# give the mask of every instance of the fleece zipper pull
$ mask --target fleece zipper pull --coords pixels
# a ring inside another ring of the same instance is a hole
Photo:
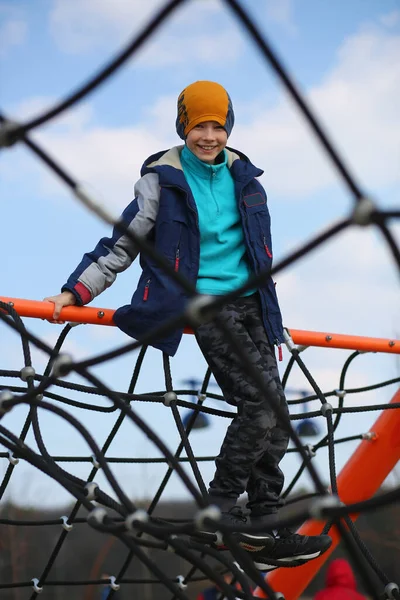
[[[283,355],[281,343],[276,340],[275,343],[278,349],[278,359],[280,363],[283,359]]]

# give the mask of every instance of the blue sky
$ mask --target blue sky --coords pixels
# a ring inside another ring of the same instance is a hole
[[[199,79],[213,79],[225,85],[234,101],[236,122],[229,144],[240,149],[265,171],[262,181],[267,190],[272,218],[275,261],[351,210],[352,198],[268,67],[221,1],[187,1],[128,65],[75,108],[31,135],[116,215],[128,204],[144,158],[156,151],[180,143],[174,130],[176,97],[186,84]],[[397,206],[400,188],[400,68],[400,8],[397,0],[359,0],[324,3],[313,0],[250,0],[243,2],[289,68],[367,194],[383,207]],[[21,121],[35,116],[91,76],[134,35],[162,3],[158,1],[120,0],[49,0],[0,2],[0,105],[5,114]],[[2,286],[3,296],[37,299],[56,294],[85,251],[90,250],[110,229],[76,202],[59,182],[22,145],[1,152],[0,162]],[[381,337],[400,337],[398,275],[380,235],[370,228],[353,230],[339,237],[275,278],[286,327]],[[25,465],[19,465],[11,481],[11,494],[17,498],[23,489],[27,503],[67,502],[67,494]],[[66,346],[76,357],[86,357],[122,344],[127,339],[115,329],[83,326],[74,329]],[[340,368],[348,354],[342,351],[308,350],[303,356],[322,389],[337,388]],[[350,388],[398,375],[399,364],[393,356],[361,356],[351,373]],[[42,418],[45,441],[53,454],[88,453],[77,435],[61,421],[46,414]],[[115,469],[128,492],[139,499],[154,494],[163,472],[162,468],[122,466]],[[189,377],[201,377],[205,365],[192,337],[186,336],[172,365],[175,387]],[[126,424],[110,450],[111,456],[157,456],[155,449],[131,426]],[[93,305],[114,308],[128,302],[140,273],[135,264]],[[179,443],[172,420],[164,407],[139,405],[140,412],[172,449]],[[127,389],[134,359],[131,355],[94,371],[115,389]],[[196,454],[217,453],[227,423],[214,419],[210,428],[192,435]],[[22,362],[19,341],[2,325],[1,368],[19,369]],[[149,391],[163,387],[160,355],[151,350],[137,391]],[[114,423],[112,417],[78,413],[100,444]],[[345,418],[341,435],[368,430],[377,414]],[[27,326],[53,344],[61,329],[48,323],[26,319]],[[394,392],[394,388],[350,399],[349,404],[388,401]],[[27,410],[15,409],[3,419],[4,424],[18,433]],[[185,492],[176,478],[166,490],[169,497],[185,497]],[[307,388],[301,374],[296,372],[290,387]],[[296,470],[295,458],[284,459],[288,476]],[[326,456],[317,459],[319,470],[327,478]],[[33,352],[35,367],[43,369],[43,355]],[[73,472],[85,477],[87,466],[70,466]],[[339,467],[347,458],[347,449],[338,451]],[[206,482],[212,477],[212,465],[203,467]],[[391,228],[399,241],[399,226]]]

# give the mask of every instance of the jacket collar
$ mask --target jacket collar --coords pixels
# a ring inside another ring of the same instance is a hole
[[[179,145],[152,155],[144,162],[141,171],[142,176],[149,172],[157,172],[160,177],[160,183],[164,183],[168,182],[173,183],[184,184],[185,182],[181,160],[181,153],[183,149],[184,145]],[[226,163],[230,170],[233,179],[241,183],[245,184],[254,178],[262,175],[263,171],[252,164],[245,154],[226,146],[225,151],[227,162]]]
[[[222,178],[227,164],[227,155],[223,150],[223,162],[213,165],[208,164],[202,161],[185,145],[182,150],[180,158],[185,172],[188,171],[195,176],[209,181],[211,177],[218,179]]]

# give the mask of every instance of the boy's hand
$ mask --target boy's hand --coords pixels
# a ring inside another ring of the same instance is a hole
[[[49,322],[61,324],[65,324],[65,321],[59,320],[60,313],[62,308],[66,306],[75,305],[76,303],[76,299],[73,293],[68,291],[65,291],[60,294],[53,296],[44,298],[44,301],[52,302],[54,305],[53,320],[49,320]]]

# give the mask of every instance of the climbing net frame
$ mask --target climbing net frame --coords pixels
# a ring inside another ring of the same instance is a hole
[[[53,387],[99,396],[104,395],[98,386],[81,385],[65,381],[57,365],[57,356],[61,363],[61,370],[71,362],[67,355],[59,353],[64,342],[73,329],[72,323],[65,327],[54,349],[48,367],[42,375],[37,374],[31,364],[29,344],[25,339],[24,326],[18,313],[34,316],[47,316],[49,303],[2,298],[0,307],[19,324],[24,352],[25,366],[19,371],[0,371],[0,376],[21,379],[35,395],[37,402],[33,404],[24,428],[32,427],[41,455],[44,459],[42,470],[52,476],[52,471],[47,469],[47,463],[56,468],[59,482],[71,491],[74,485],[89,500],[97,506],[89,514],[89,523],[99,530],[99,523],[93,518],[100,519],[103,526],[106,518],[104,508],[98,508],[99,504],[110,509],[114,514],[114,525],[124,522],[129,531],[137,529],[137,543],[154,548],[168,548],[167,541],[161,547],[139,537],[147,530],[141,526],[151,517],[153,526],[159,525],[164,534],[167,524],[174,529],[167,534],[183,538],[193,530],[193,522],[186,521],[179,529],[174,519],[160,519],[152,516],[175,469],[170,457],[141,459],[129,457],[112,458],[108,454],[109,446],[118,433],[126,415],[114,402],[109,406],[98,405],[90,401],[78,401],[54,392]],[[356,358],[369,351],[397,353],[400,345],[399,341],[330,334],[321,334],[292,330],[286,338],[292,355],[282,381],[286,386],[294,364],[304,365],[305,375],[307,369],[298,354],[313,344],[334,348],[359,348],[344,362],[337,389],[320,392],[314,381],[315,395],[288,401],[291,406],[310,401],[320,403],[321,392],[325,400],[320,409],[290,416],[292,421],[324,415],[327,420],[327,432],[316,444],[303,446],[306,457],[283,494],[292,510],[280,522],[284,524],[297,524],[309,517],[315,518],[306,525],[306,534],[321,533],[322,524],[320,520],[325,510],[335,508],[334,495],[311,494],[291,500],[289,495],[314,456],[323,448],[329,448],[330,485],[347,510],[370,510],[381,504],[382,498],[377,502],[359,503],[361,496],[369,499],[396,463],[398,457],[391,447],[391,439],[398,429],[398,420],[392,416],[393,410],[400,407],[400,393],[396,394],[391,403],[368,406],[369,411],[381,410],[382,414],[370,431],[358,433],[346,438],[333,438],[342,416],[366,411],[366,406],[344,406],[345,397],[398,383],[398,378],[355,389],[345,385],[348,371]],[[214,461],[214,456],[195,457],[188,439],[200,413],[231,419],[234,413],[205,406],[207,399],[223,400],[222,397],[209,391],[210,371],[206,373],[195,405],[182,399],[195,390],[174,389],[168,356],[163,355],[165,390],[138,394],[134,391],[146,352],[143,346],[137,360],[128,392],[112,391],[127,407],[133,403],[158,403],[171,412],[182,440],[173,456],[177,463],[188,462],[200,491],[206,499],[206,491],[198,465],[204,461]],[[86,427],[79,426],[93,453],[89,456],[50,456],[43,439],[37,407],[54,412],[74,424],[70,414],[62,410],[52,410],[53,404],[43,403],[33,382],[39,382],[43,397],[56,403],[89,411],[97,411],[107,415],[114,411],[119,415],[102,449],[97,448]],[[137,508],[125,518],[124,505],[103,492],[94,480],[103,464],[140,463],[168,463],[168,468],[156,494],[146,511]],[[21,520],[1,519],[0,523],[15,526],[61,525],[63,529],[56,546],[40,578],[33,578],[32,582],[23,582],[1,585],[4,589],[32,585],[35,594],[60,584],[91,586],[102,581],[94,578],[78,581],[62,582],[46,578],[58,557],[60,551],[73,527],[87,520],[76,515],[82,503],[78,500],[69,515],[51,520]],[[335,445],[362,439],[360,456],[353,456],[345,470],[336,478]],[[25,444],[5,445],[9,452],[0,452],[0,457],[9,460],[9,467],[0,489],[2,495],[20,458],[25,458],[40,469],[39,462],[32,462],[24,450]],[[86,317],[94,313],[103,323],[112,322],[112,310],[73,307],[65,309],[71,318],[86,321]],[[390,582],[363,543],[353,524],[349,521],[351,531],[371,567],[379,576],[387,589],[396,584]],[[118,573],[110,578],[110,591],[117,590],[119,586],[144,581],[126,575],[126,571],[135,554],[131,554]],[[84,462],[93,465],[87,480],[82,480],[57,466],[63,462]],[[188,583],[201,580],[195,569],[202,571],[195,561],[192,571],[168,581],[172,585],[177,584],[183,589]],[[2,401],[7,405],[11,395],[23,395],[27,388],[0,384]],[[190,419],[184,426],[179,413],[181,407],[194,409]],[[156,579],[148,579],[145,583],[166,582],[157,572]],[[314,574],[318,567],[314,562],[306,565]],[[335,409],[329,402],[331,396],[339,401]],[[291,578],[284,574],[285,580],[299,583],[299,577]],[[206,554],[208,549],[200,544],[196,547]],[[364,476],[363,465],[368,467],[368,477]],[[306,584],[311,574],[303,572]],[[337,545],[340,537],[336,534],[333,547]],[[139,520],[132,526],[133,514]],[[394,497],[391,491],[384,501]],[[326,528],[330,529],[333,523],[331,518]],[[12,434],[3,428],[7,435],[12,440]],[[287,452],[298,452],[296,447]],[[303,508],[307,499],[307,511]],[[21,440],[27,433],[22,431]],[[285,598],[296,597],[285,594]],[[156,535],[153,527],[152,536]]]
[[[25,366],[17,375],[26,383],[26,389],[3,389],[0,398],[1,416],[22,403],[31,408],[21,433],[17,435],[0,425],[0,443],[7,449],[6,457],[10,463],[0,490],[3,495],[18,459],[22,458],[61,484],[77,500],[74,509],[67,519],[62,519],[63,531],[44,571],[30,582],[32,599],[36,598],[48,582],[48,576],[59,549],[73,524],[79,507],[83,506],[88,512],[88,524],[98,530],[117,537],[129,548],[129,555],[116,578],[110,579],[110,598],[117,589],[130,562],[134,559],[142,561],[159,581],[171,592],[173,598],[188,599],[184,589],[197,570],[218,584],[228,599],[253,597],[241,569],[259,586],[254,597],[281,598],[274,583],[275,574],[267,580],[257,571],[248,556],[236,543],[231,532],[218,522],[218,515],[209,506],[205,487],[189,442],[189,435],[198,411],[212,411],[203,405],[207,391],[208,374],[205,378],[193,419],[184,427],[177,408],[186,404],[177,397],[186,392],[173,389],[167,357],[164,357],[166,391],[155,396],[170,408],[182,440],[178,451],[174,455],[128,403],[134,399],[133,391],[146,346],[182,325],[194,328],[214,316],[223,304],[262,284],[270,274],[275,274],[351,226],[375,226],[383,236],[396,264],[400,269],[400,251],[388,225],[391,220],[400,216],[400,210],[383,211],[363,193],[268,42],[240,3],[235,0],[225,0],[225,4],[234,13],[286,88],[347,186],[354,203],[351,214],[305,243],[276,264],[270,272],[254,275],[240,288],[224,296],[200,301],[193,286],[145,241],[128,230],[122,221],[113,217],[51,156],[29,137],[29,133],[75,104],[94,90],[133,55],[184,0],[176,0],[167,3],[131,43],[99,73],[84,85],[49,111],[26,123],[17,123],[0,114],[0,147],[6,148],[18,143],[24,144],[62,179],[79,201],[107,223],[115,227],[131,239],[145,255],[150,256],[191,297],[183,314],[148,333],[141,339],[80,362],[59,351],[70,328],[68,324],[54,349],[27,330],[18,313],[15,300],[2,299],[0,319],[22,336]],[[110,399],[122,419],[130,419],[155,444],[169,465],[168,472],[176,472],[199,507],[194,521],[181,524],[160,521],[151,516],[162,492],[156,496],[150,508],[144,513],[128,498],[114,476],[105,455],[110,442],[99,448],[88,431],[66,411],[53,402],[49,387],[60,385],[60,380],[71,372],[79,373],[94,390]],[[321,404],[320,412],[326,417],[331,481],[329,494],[310,459],[310,450],[306,449],[278,406],[273,407],[287,427],[294,445],[315,486],[315,497],[307,510],[296,512],[278,522],[280,526],[298,524],[311,517],[326,521],[323,531],[333,529],[345,544],[372,598],[379,598],[379,591],[372,573],[378,575],[388,598],[400,598],[398,584],[389,581],[358,536],[349,515],[374,508],[399,499],[400,490],[396,489],[381,496],[343,504],[334,467],[334,431],[340,415],[348,409],[340,407],[335,411],[315,382],[301,358],[295,335],[287,335],[287,345],[292,355],[291,362],[299,365]],[[93,468],[87,480],[83,481],[61,468],[47,450],[41,435],[38,419],[38,409],[59,415],[79,431],[93,452]],[[141,350],[128,393],[114,392],[91,372],[90,368],[134,350]],[[163,550],[171,549],[194,566],[187,575],[171,580],[143,551],[145,545]],[[211,548],[185,539],[200,527],[217,525],[222,529],[225,541],[236,563]],[[265,394],[265,386],[261,377],[250,365],[239,343],[217,318],[218,325],[261,392]],[[231,570],[243,591],[235,590],[203,559],[209,555]],[[49,355],[49,363],[42,376],[37,375],[31,364],[30,343]],[[116,495],[117,501],[101,491],[93,481],[100,466]],[[182,468],[179,457],[184,448],[197,486]],[[33,451],[24,441],[31,426],[40,452]],[[394,340],[382,341],[392,351],[398,353],[400,344]],[[397,401],[379,408],[398,409]],[[104,318],[104,309],[96,309],[98,318]],[[213,411],[220,416],[233,416],[225,411]],[[0,583],[0,589],[11,587]],[[107,508],[117,513],[118,519]],[[395,415],[398,411],[386,410]]]

